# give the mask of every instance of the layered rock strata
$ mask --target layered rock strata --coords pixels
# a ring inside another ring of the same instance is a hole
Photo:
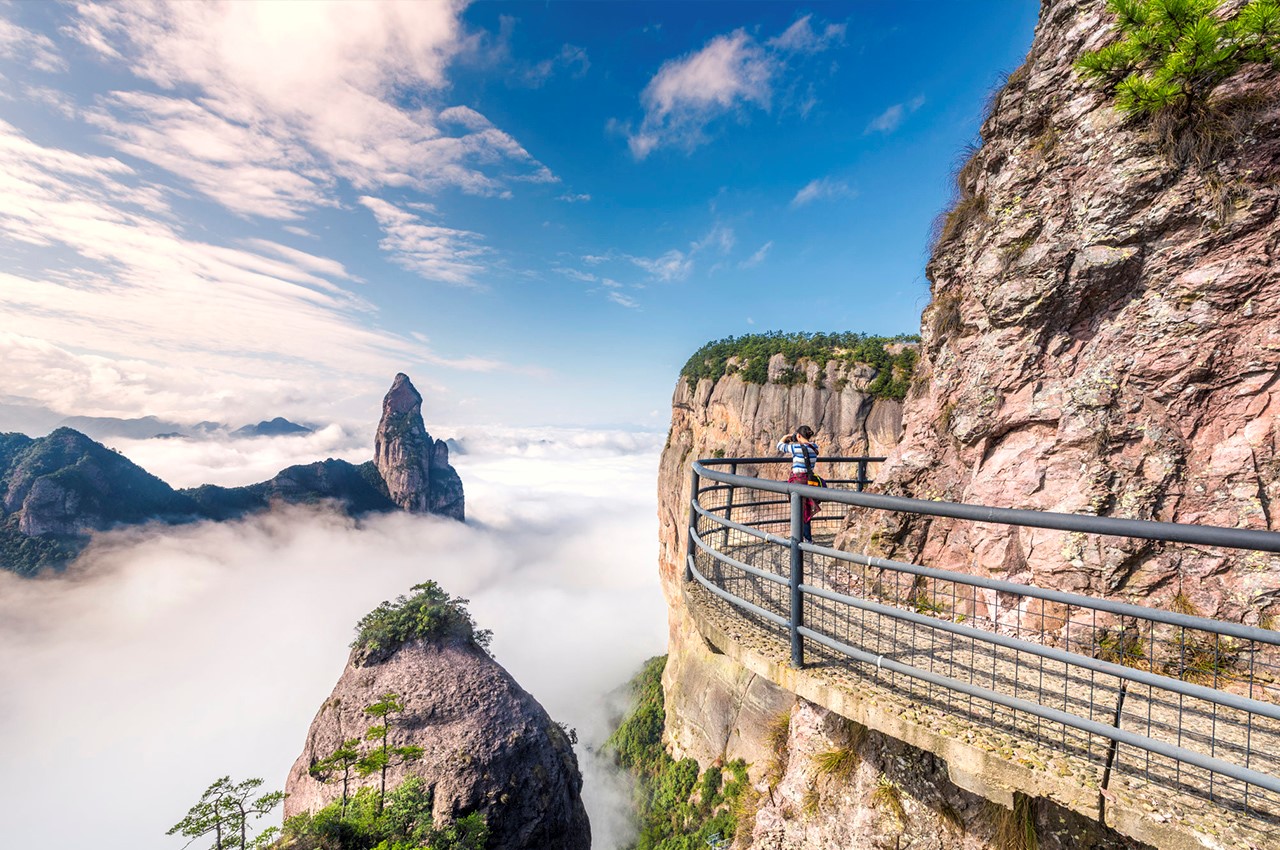
[[[397,694],[406,710],[391,717],[390,747],[417,745],[424,750],[421,760],[390,768],[386,786],[392,789],[410,775],[421,776],[432,793],[435,822],[444,823],[478,811],[484,814],[491,832],[489,850],[590,850],[590,829],[580,795],[582,780],[569,738],[533,697],[523,690],[505,670],[467,638],[411,641],[375,663],[353,654],[329,698],[323,703],[309,730],[304,751],[292,767],[286,786],[285,817],[318,809],[342,797],[341,783],[323,784],[308,771],[348,739],[362,739],[373,721],[363,710],[389,693]],[[375,773],[361,780],[353,776],[352,794],[359,785],[377,787],[381,778]]]
[[[754,765],[763,764],[771,752],[764,733],[769,721],[793,702],[793,696],[709,648],[685,612],[682,591],[689,492],[689,464],[692,459],[714,457],[758,457],[775,455],[777,439],[801,424],[811,424],[825,456],[886,455],[898,441],[902,405],[895,400],[871,397],[864,391],[876,374],[870,367],[829,362],[824,372],[813,362],[787,364],[779,354],[769,363],[771,379],[792,365],[804,371],[805,381],[788,385],[747,383],[733,375],[702,381],[692,388],[683,377],[675,387],[671,430],[659,467],[660,573],[669,608],[669,657],[663,680],[666,704],[666,737],[675,756],[695,758],[705,766],[719,759],[743,758]],[[740,473],[786,477],[783,468],[742,466]]]
[[[992,505],[1274,530],[1274,504],[1280,493],[1280,217],[1280,70],[1258,65],[1223,83],[1212,96],[1224,117],[1181,134],[1175,147],[1160,143],[1150,125],[1117,113],[1110,98],[1084,84],[1071,67],[1076,57],[1108,41],[1112,17],[1101,0],[1046,1],[1027,62],[1010,77],[982,128],[982,145],[958,176],[960,196],[927,268],[934,298],[923,316],[921,363],[904,411],[905,438],[878,478],[880,492]],[[1280,609],[1280,560],[1272,556],[941,521],[914,521],[853,514],[844,541],[892,557],[1089,594],[1113,596],[1256,624],[1271,622]],[[1192,143],[1218,147],[1200,164],[1186,153]]]

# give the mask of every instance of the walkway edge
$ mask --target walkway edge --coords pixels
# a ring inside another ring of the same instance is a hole
[[[707,604],[718,602],[697,585],[686,582],[683,589],[685,607],[698,631],[712,646],[750,671],[799,696],[834,713],[941,758],[947,765],[949,779],[959,787],[1011,809],[1015,791],[1031,798],[1042,798],[1094,820],[1099,818],[1097,789],[1082,786],[1076,777],[1061,778],[1046,770],[1028,767],[913,720],[914,704],[882,688],[867,688],[856,694],[825,680],[820,668],[794,669],[784,657],[772,658],[746,647],[705,610]],[[1237,844],[1227,836],[1203,836],[1192,824],[1156,821],[1149,810],[1113,784],[1114,797],[1106,804],[1106,825],[1127,837],[1168,850],[1203,850],[1234,846],[1280,847],[1280,843],[1263,845]],[[737,624],[748,630],[758,628],[742,619]],[[786,642],[779,641],[780,654]]]

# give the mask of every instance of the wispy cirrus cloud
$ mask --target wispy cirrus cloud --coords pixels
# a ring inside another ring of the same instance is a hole
[[[821,200],[830,200],[856,197],[857,191],[845,181],[827,177],[812,181],[798,191],[791,201],[789,206],[793,209]]]
[[[683,251],[676,249],[670,249],[656,258],[632,256],[628,258],[631,262],[648,273],[654,279],[663,282],[671,282],[686,279],[693,270],[693,259]]]
[[[371,211],[385,235],[378,245],[392,256],[392,261],[428,280],[466,287],[483,288],[476,278],[484,268],[477,260],[489,252],[480,242],[480,234],[425,223],[418,216],[377,197],[363,196],[358,201]]]
[[[375,2],[295,3],[188,3],[163,0],[153,3],[81,4],[66,31],[104,57],[163,89],[165,93],[118,92],[103,101],[94,118],[110,144],[188,179],[195,188],[238,213],[290,219],[308,207],[332,202],[331,186],[340,179],[363,191],[389,186],[433,190],[452,188],[477,195],[505,195],[511,181],[557,179],[516,141],[471,108],[429,106],[420,94],[442,98],[447,83],[446,68],[466,41],[459,18],[463,2],[411,3]],[[420,93],[413,107],[403,104],[396,95],[411,87]]]
[[[614,121],[614,126],[624,129],[632,155],[641,161],[660,146],[691,150],[709,140],[708,125],[729,115],[744,118],[752,110],[769,111],[775,85],[787,67],[787,57],[796,54],[813,54],[830,48],[843,41],[845,25],[826,25],[820,34],[813,29],[809,15],[794,22],[785,32],[762,43],[743,29],[715,37],[697,51],[664,63],[639,96],[645,115],[636,131]]]
[[[764,261],[775,243],[771,239],[758,249],[749,257],[739,263],[739,269],[745,269],[755,267]]]
[[[870,122],[864,132],[864,136],[874,132],[888,135],[897,130],[906,116],[917,111],[925,102],[925,98],[922,94],[907,101],[892,105]]]
[[[67,70],[67,63],[48,36],[33,32],[0,16],[0,58],[15,60],[25,63],[37,70],[49,73],[55,73]]]
[[[442,357],[419,342],[375,328],[369,320],[375,308],[344,285],[355,279],[339,261],[257,237],[232,246],[186,235],[161,193],[142,182],[133,168],[118,159],[41,146],[7,123],[0,126],[0,236],[10,260],[0,275],[0,360],[6,364],[5,391],[61,411],[97,415],[137,415],[138,411],[178,411],[190,418],[226,419],[236,410],[243,418],[307,405],[324,405],[327,397],[351,397],[367,390],[370,376],[386,376],[410,363],[435,363],[452,368],[483,371],[509,367],[486,358]],[[65,260],[30,272],[25,260],[32,250]]]

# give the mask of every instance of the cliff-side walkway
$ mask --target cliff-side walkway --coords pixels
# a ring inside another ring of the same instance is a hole
[[[751,487],[705,467],[696,502],[686,597],[691,616],[709,642],[753,671],[826,708],[943,757],[956,784],[1008,806],[1016,793],[1045,798],[1104,822],[1121,833],[1158,847],[1280,848],[1280,710],[1274,664],[1280,635],[1211,621],[835,551],[832,524],[817,520],[815,545],[793,546],[788,537],[790,496],[778,481]],[[844,516],[840,504],[825,507],[828,520]],[[798,556],[799,581],[791,580]]]

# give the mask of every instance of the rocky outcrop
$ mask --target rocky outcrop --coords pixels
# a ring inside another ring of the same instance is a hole
[[[408,642],[379,662],[363,666],[355,652],[329,698],[323,703],[307,735],[305,749],[293,766],[286,784],[285,817],[318,809],[342,797],[341,784],[323,784],[309,773],[311,766],[330,755],[346,738],[362,739],[372,720],[363,710],[390,692],[398,695],[406,710],[391,719],[390,746],[421,746],[422,759],[390,770],[386,787],[393,788],[410,775],[420,776],[432,791],[434,819],[439,823],[482,811],[491,831],[489,850],[590,850],[590,828],[579,794],[582,782],[574,753],[566,733],[504,669],[467,638],[454,638]],[[376,787],[380,778],[375,774],[361,780],[353,776],[353,783]]]
[[[839,848],[864,848],[936,850],[981,850],[1022,845],[1014,836],[1024,837],[1031,831],[1040,850],[1075,850],[1079,848],[1145,848],[1095,821],[1045,800],[1016,797],[1012,811],[952,783],[945,762],[930,753],[876,732],[804,700],[798,699],[777,722],[786,724],[785,743],[770,757],[770,789],[747,828],[749,841],[736,845],[758,850],[835,850]]]
[[[384,398],[382,417],[375,438],[375,464],[387,487],[391,500],[403,510],[418,513],[434,513],[464,520],[464,497],[461,482],[448,460],[448,447],[444,440],[434,440],[426,430],[421,414],[422,397],[405,374],[401,373],[395,376],[392,386]]]
[[[401,509],[462,519],[465,515],[462,482],[448,460],[448,446],[426,434],[420,411],[421,397],[404,374],[399,374],[386,398],[376,448],[380,462],[355,465],[335,458],[287,468],[268,481],[242,487],[203,486],[178,492],[117,452],[69,428],[60,428],[43,438],[33,439],[20,434],[0,434],[0,568],[24,574],[63,566],[82,550],[93,532],[146,521],[187,522],[203,519],[226,520],[268,508],[276,502],[309,504],[327,502],[352,515]],[[261,424],[280,433],[300,427],[279,419]],[[380,469],[385,467],[399,499],[394,500]]]
[[[684,529],[688,518],[689,461],[702,457],[756,457],[776,455],[776,440],[800,424],[811,424],[825,456],[886,455],[898,442],[902,404],[891,399],[876,398],[864,392],[876,373],[869,366],[829,361],[824,371],[814,363],[787,364],[779,354],[770,363],[768,384],[750,384],[733,375],[701,381],[693,388],[682,377],[674,390],[671,431],[659,467],[660,573],[669,608],[669,658],[663,677],[666,708],[666,736],[675,757],[693,757],[705,766],[719,759],[743,758],[752,765],[764,764],[771,752],[764,733],[769,721],[793,702],[794,696],[710,649],[686,614],[680,585],[684,564]],[[804,379],[784,386],[775,379],[793,365],[803,371]],[[783,469],[742,466],[742,474],[783,475]],[[839,470],[839,477],[852,477],[852,470]]]
[[[141,522],[153,518],[174,520],[189,517],[199,512],[194,502],[116,452],[69,428],[60,428],[43,438],[34,440],[18,434],[0,435],[4,445],[0,457],[8,460],[0,469],[0,510],[16,518],[16,529],[26,536],[57,536],[80,535],[115,524]]]
[[[1101,0],[1046,1],[1028,59],[1010,78],[982,129],[982,146],[959,174],[960,197],[927,268],[934,298],[924,314],[922,360],[904,412],[905,437],[879,477],[878,489],[888,493],[1015,507],[1253,528],[1277,528],[1273,505],[1280,494],[1280,217],[1280,71],[1257,66],[1224,83],[1213,95],[1229,121],[1230,141],[1208,165],[1178,161],[1196,135],[1184,135],[1181,155],[1159,144],[1148,126],[1120,115],[1106,96],[1084,85],[1070,67],[1075,57],[1108,41],[1110,16]],[[1201,613],[1254,624],[1280,613],[1280,560],[1274,557],[940,521],[910,522],[854,514],[844,540],[859,546],[881,540],[888,556],[1091,594],[1116,596],[1166,607],[1181,594]]]

